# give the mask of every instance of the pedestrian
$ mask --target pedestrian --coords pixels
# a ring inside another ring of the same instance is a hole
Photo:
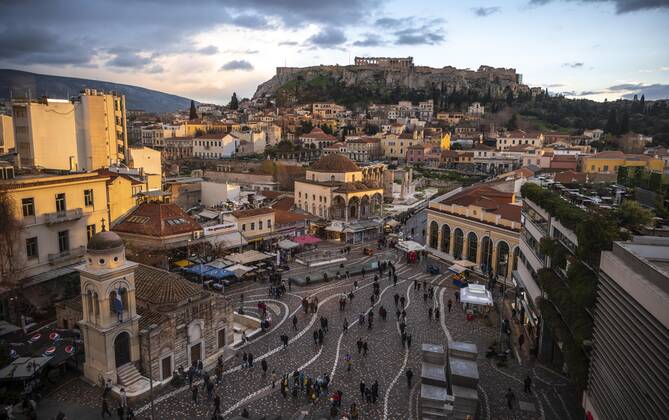
[[[424,303],[427,303],[428,295],[426,291],[424,291],[423,296]]]
[[[318,343],[318,331],[316,330],[314,330],[313,335],[313,337],[315,345],[319,344]]]
[[[292,319],[293,329],[296,330],[297,330],[297,327],[298,319],[296,315],[294,315]]]
[[[405,296],[402,295],[400,298],[400,307],[403,308],[405,307],[406,300]]]
[[[505,397],[507,401],[508,407],[509,409],[513,409],[513,403],[516,397],[515,398],[515,394],[510,387],[508,390],[506,394],[505,393]]]
[[[264,358],[261,362],[261,366],[263,373],[263,377],[265,377],[268,369],[268,365],[266,360]]]
[[[407,335],[406,339],[407,343],[407,348],[411,347],[412,335]]]
[[[366,388],[365,391],[365,399],[367,403],[371,403],[372,401],[372,395],[371,390],[370,388]]]
[[[253,356],[250,352],[248,355],[248,362],[249,368],[253,369]]]
[[[345,357],[345,361],[347,366],[347,371],[351,371],[352,363],[352,357],[351,355],[347,353]]]
[[[248,356],[246,352],[244,352],[242,358],[242,368],[248,367],[247,366],[248,360]],[[192,383],[192,380],[191,381]]]
[[[361,379],[359,386],[360,391],[361,395],[361,399],[364,399],[365,396],[366,386],[365,382],[362,380]]]
[[[439,307],[436,307],[434,311],[434,313],[435,321],[439,321],[440,315],[440,311]]]
[[[356,343],[358,349],[358,353],[359,355],[362,351],[363,342],[362,342],[361,338],[359,338]]]
[[[379,385],[378,384],[378,380],[377,382],[376,379],[371,388],[372,399],[372,403],[376,404],[378,397],[378,389]]]
[[[396,286],[398,281],[398,278],[396,274],[394,274],[393,278],[393,282],[394,286]]]
[[[533,393],[531,391],[531,384],[532,380],[529,374],[528,374],[524,380],[524,392],[529,394]]]
[[[410,391],[413,375],[412,369],[408,368],[405,373],[407,380],[407,387]]]
[[[347,332],[349,325],[349,323],[346,317],[345,316],[343,323],[343,331],[346,332]]]
[[[324,338],[324,334],[322,329],[319,329],[318,332],[318,341],[319,345],[323,345]]]
[[[191,387],[192,397],[192,402],[195,404],[197,404],[198,388],[198,387],[194,385],[194,386]]]
[[[433,310],[431,307],[428,310],[428,317],[430,321],[432,320]]]
[[[277,376],[276,372],[273,368],[271,375],[272,387],[274,390],[276,381]]]
[[[125,407],[128,405],[127,402],[127,394],[124,388],[121,388],[120,392],[121,396],[121,404],[124,408]]]
[[[456,303],[460,303],[460,292],[456,290],[454,293]]]
[[[117,411],[117,415],[118,415],[120,420],[123,420],[124,418],[125,412],[125,408],[120,403],[116,411]],[[36,418],[35,416],[34,418]]]
[[[357,290],[358,288],[358,282],[356,279],[354,282],[354,290]]]
[[[402,331],[401,334],[401,338],[402,346],[404,347],[406,343],[406,339],[407,337],[406,333]]]
[[[221,400],[219,394],[216,394],[214,397],[214,413],[213,411],[214,416],[218,416],[220,413],[220,406]]]
[[[365,315],[362,313],[360,313],[358,322],[361,327],[364,326],[365,320]]]
[[[399,294],[396,293],[394,296],[394,301],[396,308],[398,305],[400,297]]]
[[[359,418],[359,412],[356,404],[352,402],[349,414],[350,418],[350,420],[358,420]]]
[[[522,350],[523,344],[524,344],[525,338],[524,334],[520,333],[518,340],[519,350],[523,351]]]
[[[398,321],[400,318],[401,311],[400,313],[399,309],[396,310],[396,316]]]
[[[211,401],[213,396],[214,387],[214,383],[212,381],[208,381],[206,387],[207,397],[207,401]]]
[[[110,412],[108,402],[105,395],[102,400],[102,411],[101,415],[104,419],[106,413],[109,417],[113,417],[112,413]]]
[[[368,352],[368,345],[367,341],[364,341],[362,346],[363,350],[363,357],[366,357]]]

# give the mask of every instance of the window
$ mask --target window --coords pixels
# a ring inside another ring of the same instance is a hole
[[[246,224],[242,224],[242,231],[245,231],[246,229]]]
[[[90,224],[92,225],[87,225],[86,230],[87,235],[87,239],[89,240],[95,235],[96,231],[96,225],[94,224]]]
[[[298,192],[298,197],[301,198],[302,196],[301,192],[302,191]]]
[[[24,198],[26,199],[22,199],[22,206],[23,216],[25,217],[30,216],[34,216],[35,214],[34,202],[34,198]]]
[[[29,259],[34,258],[38,258],[38,241],[37,237],[33,237],[31,238],[27,238],[26,241],[26,252],[27,256]]]
[[[69,230],[64,230],[66,231],[62,231],[58,232],[58,236],[59,252],[64,252],[69,250]]]
[[[222,349],[226,344],[226,336],[225,338],[226,329],[224,328],[219,330],[218,331],[218,349]]]
[[[270,229],[272,228],[272,224],[271,219],[268,219],[267,222],[267,228]]]
[[[255,222],[251,222],[250,227],[251,230],[255,230]]]
[[[261,221],[257,222],[259,223],[259,230],[262,230],[263,228],[263,222]]]
[[[84,190],[84,200],[85,206],[92,206],[94,205],[93,194],[93,190],[91,189],[86,189],[88,190]]]
[[[608,165],[604,165],[603,170],[604,172],[608,172],[608,167],[609,169]]]
[[[66,210],[66,206],[65,193],[61,193],[56,195],[56,211],[58,212],[62,212]]]

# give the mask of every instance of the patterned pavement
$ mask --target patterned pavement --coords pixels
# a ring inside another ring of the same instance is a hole
[[[339,389],[343,394],[342,407],[347,413],[352,403],[357,404],[362,419],[417,419],[421,343],[446,343],[448,339],[473,342],[478,345],[480,419],[555,419],[576,420],[582,417],[577,394],[564,378],[542,367],[523,355],[520,363],[514,358],[502,369],[485,357],[485,350],[496,338],[497,328],[480,319],[466,322],[463,310],[455,305],[449,315],[444,305],[454,292],[446,275],[430,276],[421,265],[407,265],[393,249],[377,252],[374,258],[393,260],[399,280],[395,287],[385,275],[379,282],[382,297],[370,308],[373,275],[349,280],[334,281],[302,287],[293,286],[292,291],[270,306],[274,324],[271,330],[239,349],[236,356],[226,362],[222,386],[216,386],[215,391],[221,398],[221,411],[226,419],[240,414],[245,407],[254,418],[264,415],[281,415],[284,419],[301,412],[307,412],[307,418],[318,418],[329,413],[330,403],[324,394],[312,404],[301,391],[295,398],[289,392],[286,398],[281,395],[279,383],[281,376],[298,370],[313,378],[329,374],[331,382],[327,395]],[[156,419],[211,419],[214,407],[200,386],[197,403],[192,403],[192,395],[187,386],[176,388],[168,385],[155,393]],[[77,380],[65,385],[48,399],[51,408],[56,403],[63,411],[87,409],[99,416],[100,391]],[[395,311],[394,294],[406,296],[406,332],[412,335],[412,346],[407,349],[402,345]],[[247,312],[255,311],[255,299],[266,299],[268,289],[260,284],[251,284],[226,292],[234,297],[244,292]],[[361,397],[359,384],[362,379],[369,386],[378,380],[378,397],[375,403],[368,403]],[[328,318],[329,329],[322,347],[314,344],[313,334],[320,326],[320,315]],[[316,296],[319,300],[318,314],[304,314],[300,305],[303,296]],[[338,298],[352,290],[354,279],[360,283],[354,298],[342,313],[339,309]],[[414,279],[435,286],[434,299],[423,300],[423,290],[413,291]],[[147,400],[133,404],[138,419],[150,419],[150,407]],[[250,351],[254,356],[254,369],[241,369],[239,354]],[[360,313],[368,313],[370,309],[375,311],[373,328],[357,324]],[[427,309],[440,305],[442,316],[440,322],[428,320]],[[504,395],[510,386],[518,399],[513,409],[508,409]],[[528,373],[533,379],[533,395],[523,393],[523,380]],[[368,343],[369,352],[366,357],[358,353],[356,342],[360,339]],[[363,257],[358,246],[352,252],[349,262],[354,263],[371,258]],[[413,388],[408,389],[405,374],[407,367],[414,372]],[[388,310],[388,320],[383,322],[377,312],[381,304]],[[283,350],[279,338],[284,332],[290,339],[288,349]],[[269,364],[268,373],[264,376],[260,366],[263,359]],[[276,388],[271,387],[271,373],[275,369],[277,376]],[[294,313],[299,321],[295,332],[290,320]],[[344,316],[350,324],[347,333],[342,330]],[[352,366],[348,372],[345,357],[351,354]]]

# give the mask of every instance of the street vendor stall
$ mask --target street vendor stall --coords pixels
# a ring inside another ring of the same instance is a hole
[[[321,242],[321,239],[318,238],[312,235],[302,235],[293,238],[292,241],[302,246],[310,245],[314,245]]]
[[[300,246],[301,245],[297,243],[287,239],[285,239],[278,242],[279,249],[280,248],[284,250],[291,250]]]
[[[458,287],[467,287],[467,281],[468,273],[471,268],[475,266],[475,264],[469,261],[465,260],[458,260],[453,263],[447,270],[453,273],[451,277],[454,285]]]
[[[407,262],[412,263],[417,262],[420,258],[420,254],[425,250],[425,246],[418,243],[414,241],[408,241],[400,240],[396,243],[395,247],[401,251],[405,252]]]
[[[463,287],[460,291],[460,302],[462,303],[463,307],[467,314],[467,319],[472,320],[474,312],[487,313],[493,305],[492,293],[486,289],[485,285],[474,284],[470,284],[466,287]]]

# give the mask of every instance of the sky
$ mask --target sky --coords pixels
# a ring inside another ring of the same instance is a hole
[[[252,97],[257,85],[273,76],[277,66],[304,66],[352,63],[355,56],[413,56],[415,65],[477,69],[481,65],[514,68],[523,75],[524,83],[568,96],[603,100],[645,94],[646,99],[669,98],[669,0],[411,0],[339,0],[324,2],[305,0],[0,0],[0,67],[48,74],[88,78],[137,85],[212,103],[226,104],[234,91],[241,97]]]

